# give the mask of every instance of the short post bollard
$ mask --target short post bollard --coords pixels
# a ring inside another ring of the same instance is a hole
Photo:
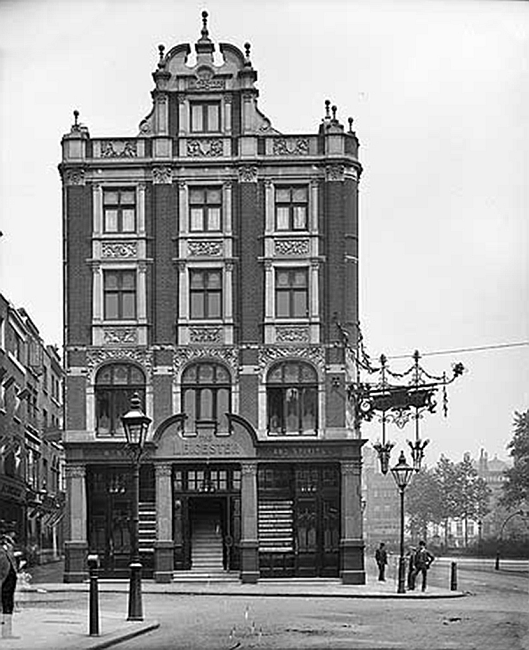
[[[97,554],[89,554],[87,560],[90,578],[89,605],[89,636],[99,636],[99,613],[98,590],[98,576],[99,558]]]
[[[457,589],[457,563],[452,561],[451,566],[450,588],[451,591],[456,591]]]

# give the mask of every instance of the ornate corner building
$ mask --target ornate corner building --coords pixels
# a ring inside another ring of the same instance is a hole
[[[193,48],[181,43],[166,52],[161,45],[151,112],[141,123],[137,137],[93,138],[77,120],[62,141],[66,315],[65,342],[67,376],[65,437],[68,518],[65,581],[85,579],[87,550],[99,553],[104,574],[118,576],[127,574],[130,548],[131,470],[120,419],[136,391],[153,421],[140,479],[140,545],[144,574],[166,582],[186,571],[195,574],[228,572],[249,583],[271,576],[340,576],[345,583],[365,582],[361,503],[361,444],[347,406],[344,350],[333,319],[335,314],[352,334],[358,319],[358,240],[357,189],[361,168],[352,120],[346,130],[327,101],[325,114],[315,134],[281,134],[258,109],[257,74],[250,60],[250,49],[210,41],[205,14],[201,36]]]

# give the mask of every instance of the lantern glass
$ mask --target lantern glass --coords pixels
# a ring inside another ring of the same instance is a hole
[[[132,447],[141,450],[145,442],[148,428],[152,420],[141,410],[141,402],[138,394],[135,394],[131,400],[131,409],[121,418],[128,444]]]
[[[397,465],[391,468],[391,472],[397,485],[399,489],[404,490],[409,483],[415,470],[412,466],[408,465],[403,451],[402,450]]]

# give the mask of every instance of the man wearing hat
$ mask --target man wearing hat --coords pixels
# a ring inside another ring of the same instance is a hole
[[[0,573],[1,595],[2,610],[1,633],[1,639],[15,638],[12,632],[12,621],[14,606],[14,596],[17,579],[17,564],[14,552],[14,532],[8,532],[0,535]]]

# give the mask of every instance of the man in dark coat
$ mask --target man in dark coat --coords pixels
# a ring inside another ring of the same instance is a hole
[[[422,591],[426,591],[427,577],[427,573],[434,558],[433,554],[426,548],[426,543],[422,540],[421,540],[413,558],[414,569],[413,584],[414,584],[419,573],[422,574]]]
[[[14,533],[4,533],[0,539],[0,573],[1,595],[2,613],[1,630],[1,638],[18,638],[13,636],[12,629],[12,621],[14,606],[14,596],[17,579],[17,564],[14,552]]]
[[[379,572],[378,581],[385,581],[385,570],[387,563],[387,552],[385,548],[385,543],[381,542],[375,553],[375,558],[378,568]]]

